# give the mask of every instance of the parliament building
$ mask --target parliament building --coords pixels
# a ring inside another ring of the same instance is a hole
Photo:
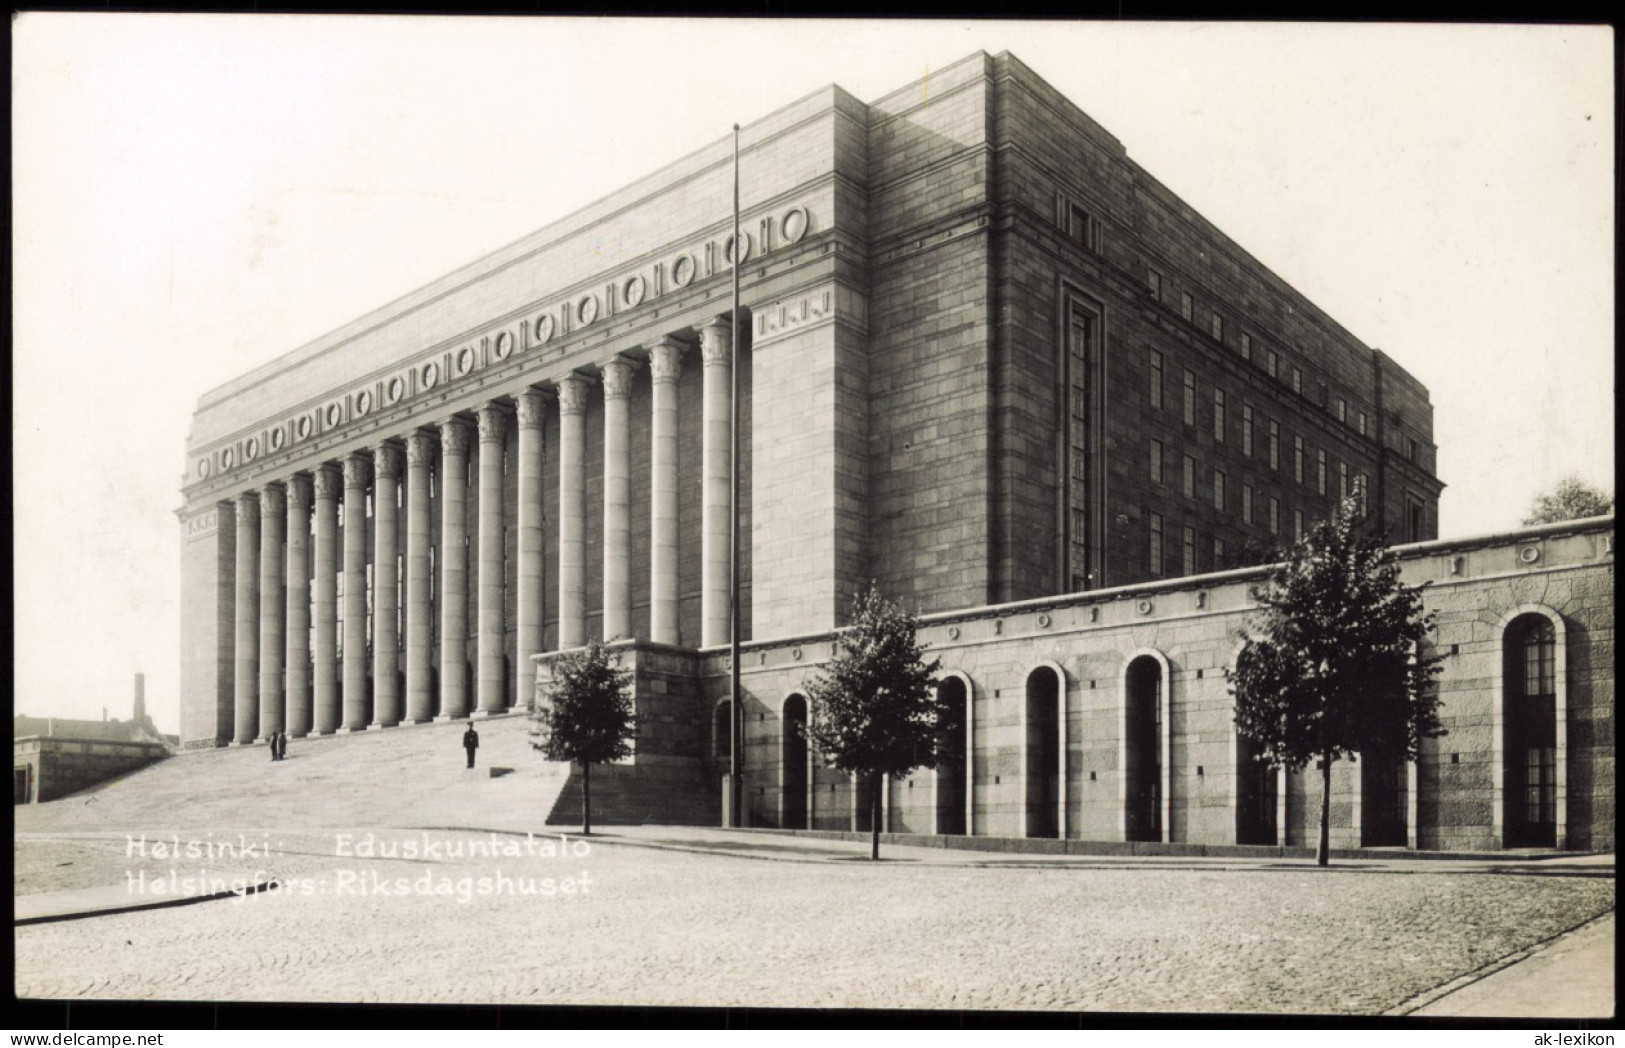
[[[189,434],[183,492],[182,743],[190,749],[508,713],[545,694],[549,654],[604,638],[637,673],[638,753],[617,771],[630,819],[641,791],[692,797],[696,816],[714,820],[727,751],[730,530],[737,514],[745,793],[753,824],[844,829],[867,817],[856,788],[805,751],[806,687],[857,592],[870,584],[924,616],[933,648],[969,713],[964,747],[944,768],[885,785],[888,828],[908,832],[1208,843],[1298,843],[1312,818],[1303,783],[1253,762],[1229,721],[1224,669],[1262,573],[1246,567],[1355,495],[1371,527],[1416,550],[1406,569],[1485,589],[1472,614],[1501,624],[1439,641],[1503,662],[1462,688],[1457,725],[1420,763],[1339,766],[1337,831],[1348,845],[1612,847],[1612,622],[1593,606],[1598,578],[1612,598],[1612,524],[1436,544],[1439,493],[1428,391],[1398,363],[1338,325],[1138,166],[1114,137],[1009,54],[976,54],[871,103],[829,86],[740,129],[740,236],[733,238],[733,140],[726,136],[579,211],[202,396]],[[1574,603],[1515,599],[1516,582],[1547,571],[1575,573]],[[1528,716],[1501,683],[1527,647],[1535,696]]]

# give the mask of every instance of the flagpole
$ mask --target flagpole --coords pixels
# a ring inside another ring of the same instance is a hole
[[[740,271],[744,253],[740,238],[739,170],[739,124],[733,124],[733,236],[731,330],[730,463],[729,626],[730,639],[729,690],[731,716],[730,745],[730,824],[737,828],[742,822],[742,748],[743,718],[740,701],[739,634],[739,449],[740,443],[739,420],[739,310]]]

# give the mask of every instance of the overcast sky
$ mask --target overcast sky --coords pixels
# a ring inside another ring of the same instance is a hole
[[[833,81],[867,102],[977,50],[1010,50],[1121,140],[1132,158],[1366,343],[1385,349],[1431,389],[1446,537],[1515,526],[1533,494],[1570,471],[1608,487],[1613,473],[1613,90],[1609,31],[1599,28],[668,21],[26,13],[13,22],[16,713],[128,717],[133,672],[146,672],[149,705],[164,731],[178,730],[180,483],[188,423],[201,393],[672,161]]]

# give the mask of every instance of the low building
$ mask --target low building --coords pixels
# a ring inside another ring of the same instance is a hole
[[[128,722],[104,717],[101,721],[50,717],[14,716],[14,805],[54,800],[139,769],[173,754],[179,747],[179,737],[160,733],[145,710],[143,674],[136,674],[133,716]]]

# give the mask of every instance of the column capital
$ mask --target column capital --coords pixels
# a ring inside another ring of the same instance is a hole
[[[558,379],[559,408],[562,415],[579,415],[585,412],[588,379],[576,374],[571,374]]]
[[[479,407],[476,412],[478,437],[481,444],[501,444],[505,433],[506,409],[495,401],[489,401]]]
[[[517,424],[520,429],[542,428],[547,395],[542,391],[530,386],[525,386],[515,391],[512,395],[515,403]]]
[[[651,378],[654,383],[675,382],[680,378],[682,354],[686,348],[683,343],[669,337],[664,337],[649,345]]]
[[[262,487],[259,493],[262,512],[268,516],[273,515],[280,516],[286,513],[286,503],[283,484],[279,482],[269,482]]]
[[[366,453],[357,451],[346,456],[342,463],[344,485],[346,490],[357,489],[364,489],[368,484],[370,463]]]
[[[288,509],[299,511],[305,511],[309,509],[312,501],[311,482],[310,478],[303,474],[295,474],[286,480],[286,492]]]
[[[629,396],[634,371],[634,367],[629,361],[616,357],[603,363],[601,367],[605,399],[624,399]]]
[[[259,518],[259,500],[256,492],[242,492],[235,498],[236,518],[239,523],[250,523],[257,522]]]
[[[407,458],[410,466],[419,467],[432,464],[436,451],[434,434],[419,428],[408,435],[406,443]]]
[[[334,499],[342,493],[342,475],[338,469],[330,463],[324,463],[313,471],[314,492],[317,499]]]
[[[461,457],[466,454],[470,447],[469,428],[464,419],[452,417],[438,422],[442,451],[449,456]]]
[[[727,318],[717,316],[700,328],[702,360],[703,366],[708,367],[731,364],[732,327]]]
[[[402,457],[400,448],[392,443],[384,443],[377,446],[373,452],[374,469],[376,477],[381,480],[398,480],[401,475]]]

